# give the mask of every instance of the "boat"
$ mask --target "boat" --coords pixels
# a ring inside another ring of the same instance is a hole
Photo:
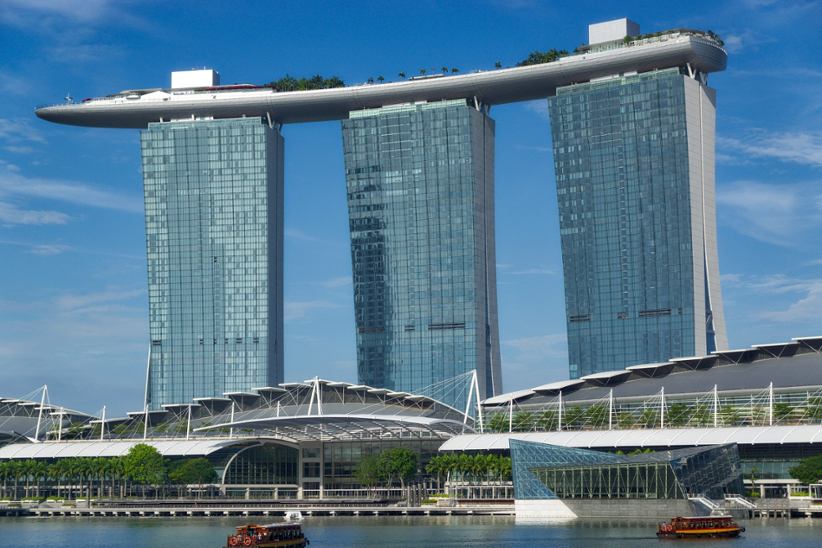
[[[303,548],[310,544],[309,540],[304,536],[301,525],[297,523],[276,523],[265,525],[249,524],[236,527],[235,533],[228,536],[225,548],[247,547],[274,548],[296,547]]]
[[[302,513],[298,510],[296,511],[287,511],[284,515],[284,519],[287,521],[302,521],[303,517]]]
[[[731,516],[705,516],[703,517],[675,517],[668,523],[659,524],[657,536],[663,538],[691,538],[710,537],[714,538],[729,537],[737,537],[746,529],[738,525]]]

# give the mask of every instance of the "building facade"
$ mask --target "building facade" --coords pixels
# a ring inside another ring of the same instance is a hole
[[[639,74],[615,76],[607,79],[561,87],[549,101],[559,210],[571,379],[640,363],[662,362],[674,357],[702,355],[727,347],[717,256],[714,185],[715,91],[705,85],[705,77],[677,67]]]
[[[283,379],[282,258],[283,234],[283,138],[257,117],[151,123],[141,135],[145,200],[151,349],[145,399],[151,408],[229,392],[276,384]]]
[[[697,495],[713,499],[723,499],[725,495],[744,492],[737,444],[716,445],[629,455],[623,455],[516,440],[510,440],[516,514],[520,518],[631,517],[637,516],[667,518],[673,515],[695,515],[698,510],[688,499]]]
[[[475,370],[483,398],[501,391],[495,270],[494,217],[494,121],[462,99],[355,111],[342,124],[351,236],[359,382],[410,393]],[[442,397],[443,402],[460,407],[465,404],[467,393],[455,393]]]

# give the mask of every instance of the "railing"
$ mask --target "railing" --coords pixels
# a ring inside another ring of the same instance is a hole
[[[736,503],[748,509],[754,510],[758,507],[752,502],[741,495],[737,494],[728,494],[724,496],[726,501],[727,501]]]

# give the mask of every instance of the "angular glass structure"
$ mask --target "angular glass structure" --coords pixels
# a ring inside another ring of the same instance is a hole
[[[359,382],[372,386],[412,392],[476,369],[482,398],[501,392],[495,271],[493,153],[495,124],[486,114],[460,100],[353,111],[342,124],[351,236]],[[464,407],[467,394],[463,392],[439,398],[450,405]]]
[[[280,134],[257,118],[153,122],[141,135],[145,200],[151,349],[146,391],[147,404],[152,408],[230,392],[283,382],[282,340],[283,140]]]
[[[686,70],[673,68],[561,87],[549,101],[559,210],[571,378],[636,364],[662,362],[674,357],[704,355],[714,350],[728,348],[719,282],[714,194],[715,91],[705,85],[703,75],[682,73]]]
[[[515,498],[519,500],[563,499],[686,499],[691,496],[704,496],[714,499],[723,499],[725,494],[742,492],[741,468],[736,444],[700,447],[641,454],[628,456],[521,441],[512,439],[510,443]]]

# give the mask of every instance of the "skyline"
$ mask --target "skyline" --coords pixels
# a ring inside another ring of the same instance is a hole
[[[100,131],[50,127],[33,119],[32,102],[55,102],[54,86],[37,87],[35,92],[2,107],[2,145],[0,190],[1,258],[20,267],[3,273],[0,312],[0,362],[2,395],[21,395],[48,381],[54,399],[66,403],[71,384],[60,378],[68,364],[84,377],[73,382],[101,387],[85,400],[114,403],[103,387],[116,387],[118,378],[101,377],[107,359],[123,366],[126,379],[140,379],[145,373],[147,297],[139,282],[144,276],[144,249],[137,133],[129,130]],[[819,213],[802,203],[822,162],[820,137],[809,130],[819,118],[819,103],[806,103],[802,120],[792,124],[768,119],[800,110],[796,101],[767,112],[744,104],[754,99],[729,89],[728,74],[746,80],[736,60],[758,45],[711,22],[693,26],[717,31],[731,48],[728,72],[711,76],[711,84],[719,93],[718,201],[720,263],[731,347],[818,333],[820,322],[792,324],[781,320],[808,309],[803,322],[814,319],[814,303],[822,303],[821,254],[812,229],[822,224]],[[545,101],[495,108],[491,115],[497,120],[497,240],[503,379],[507,391],[567,377],[558,226]],[[345,224],[344,189],[339,124],[334,122],[285,129],[290,158],[286,163],[286,381],[316,375],[341,380],[355,379],[353,317]],[[533,49],[572,48],[583,39],[589,22],[624,16],[636,18],[646,33],[682,25],[655,21],[640,7],[626,7],[564,18],[561,12],[551,29],[558,35],[511,48],[502,62],[513,64]],[[171,59],[150,77],[120,76],[123,86],[76,72],[69,78],[74,85],[94,87],[79,98],[140,85],[167,85],[168,72],[184,61]],[[223,73],[224,81],[265,81],[287,73],[233,66],[226,60],[207,63]],[[46,343],[68,342],[67,349],[93,350],[100,356],[53,352],[44,356],[42,347],[25,338],[27,325],[42,333]],[[356,68],[320,70],[323,74],[339,73],[347,82],[364,81],[363,70],[380,64],[357,58]],[[471,60],[463,47],[455,46],[455,57],[463,56],[462,69],[490,68],[495,61],[484,52]],[[313,213],[307,211],[312,197],[333,191],[333,199]],[[764,292],[746,324],[750,304],[735,302]],[[0,15],[3,26],[19,30],[11,20],[12,3]],[[489,2],[486,10],[504,12],[509,19],[528,19]],[[117,188],[104,184],[112,172],[129,182]],[[791,220],[799,212],[811,230],[793,229]],[[799,84],[819,86],[820,76],[810,71]],[[435,54],[415,52],[413,56],[451,57],[451,45]],[[315,331],[330,335],[331,343],[306,340]],[[292,75],[315,63],[294,60]],[[308,159],[321,147],[326,165]],[[3,74],[3,88],[10,86],[13,69]],[[92,37],[104,15],[89,23]],[[509,188],[518,182],[523,193],[518,195]],[[123,409],[136,406],[124,395]],[[93,332],[105,325],[115,328],[99,334]],[[802,32],[793,32],[787,39],[801,39]],[[0,46],[7,47],[10,38],[1,38]],[[760,260],[766,250],[771,264]]]

